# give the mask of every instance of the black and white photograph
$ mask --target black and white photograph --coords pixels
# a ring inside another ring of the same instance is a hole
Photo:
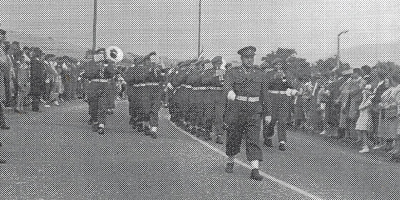
[[[394,0],[187,0],[0,0],[0,200],[109,200],[289,200],[311,199],[316,200],[390,200],[400,199],[400,0]]]

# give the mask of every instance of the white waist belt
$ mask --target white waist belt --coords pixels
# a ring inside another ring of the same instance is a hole
[[[186,88],[194,88],[190,85],[181,84],[183,85],[180,85]]]
[[[110,80],[106,79],[93,79],[90,81],[97,82],[107,82]]]
[[[207,87],[207,89],[212,90],[222,90],[222,87]]]
[[[141,83],[139,84],[134,84],[131,86],[136,87],[143,87],[147,85],[145,83]]]
[[[236,98],[234,99],[241,101],[256,102],[260,101],[259,100],[259,97],[252,97],[240,96],[236,96]]]
[[[151,83],[149,82],[144,84],[147,86],[157,86],[160,84],[155,82]]]
[[[278,91],[272,90],[268,90],[269,93],[276,94],[286,94],[286,91]]]
[[[193,87],[193,90],[207,90],[207,87]]]

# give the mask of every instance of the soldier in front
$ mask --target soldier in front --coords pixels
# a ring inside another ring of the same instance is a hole
[[[263,86],[265,75],[259,67],[254,65],[254,59],[256,48],[252,46],[242,48],[237,53],[241,55],[242,65],[240,66],[231,68],[227,73],[224,88],[224,96],[228,99],[225,119],[227,126],[226,153],[228,160],[225,170],[228,173],[233,173],[234,159],[236,154],[240,152],[242,137],[245,137],[246,147],[246,152],[247,160],[250,161],[252,168],[250,178],[259,181],[260,181],[264,178],[259,174],[259,163],[263,158],[259,139],[260,133],[262,111]]]

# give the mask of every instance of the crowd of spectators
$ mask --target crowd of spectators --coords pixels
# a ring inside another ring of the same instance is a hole
[[[292,121],[295,128],[319,134],[338,139],[342,142],[350,142],[360,146],[360,153],[367,153],[373,150],[379,150],[386,151],[392,159],[399,160],[400,156],[400,144],[399,135],[400,125],[398,122],[398,108],[400,105],[400,70],[388,65],[377,65],[373,67],[363,66],[360,68],[349,68],[327,72],[322,74],[318,73],[308,76],[300,77],[297,82],[296,86],[299,91],[299,95],[294,98]]]

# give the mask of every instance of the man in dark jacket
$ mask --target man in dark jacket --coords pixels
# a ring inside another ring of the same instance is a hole
[[[31,65],[31,76],[30,80],[31,88],[30,94],[32,97],[32,111],[37,112],[39,112],[39,109],[40,99],[43,94],[45,90],[45,82],[46,74],[45,70],[46,70],[45,64],[41,58],[42,54],[42,50],[39,48],[34,48],[32,52]]]

